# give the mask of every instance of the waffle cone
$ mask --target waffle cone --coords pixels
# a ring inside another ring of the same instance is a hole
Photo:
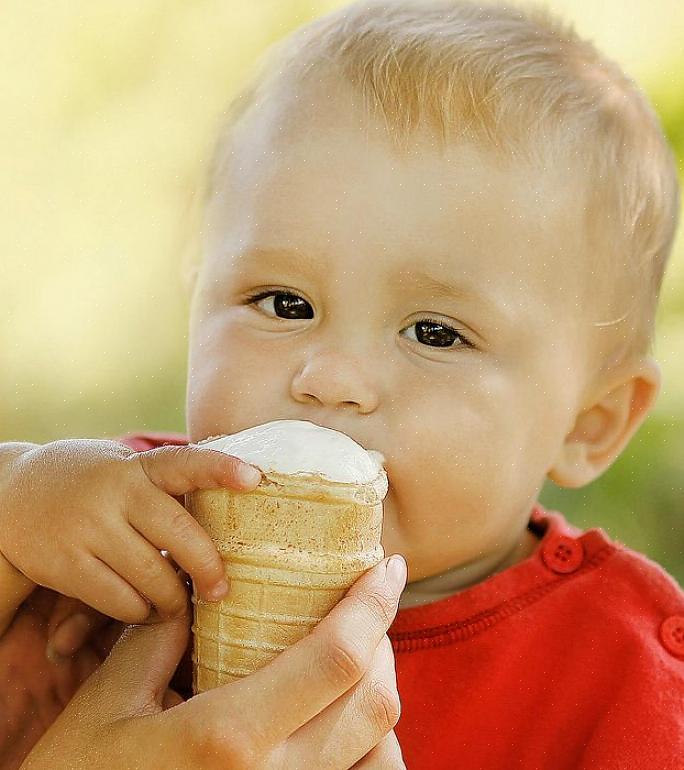
[[[373,482],[362,484],[334,482],[317,475],[268,473],[253,492],[237,492],[227,489],[198,490],[186,496],[186,507],[213,539],[223,559],[230,590],[227,598],[219,602],[206,602],[193,594],[193,689],[195,694],[245,676],[267,664],[279,653],[306,635],[338,602],[358,577],[385,557],[380,542],[382,523],[382,500],[388,488],[384,471]]]

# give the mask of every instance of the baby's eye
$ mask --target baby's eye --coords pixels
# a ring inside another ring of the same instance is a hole
[[[259,302],[264,302],[260,307],[263,311],[267,315],[284,319],[308,319],[313,318],[313,310],[308,302],[299,296],[292,293],[271,290],[262,292],[252,296],[248,300],[249,304],[253,304],[259,306]]]
[[[289,320],[313,319],[313,309],[309,303],[301,297],[291,292],[268,290],[252,295],[247,299],[247,303],[256,306],[268,316]],[[412,339],[426,346],[442,348],[467,347],[473,347],[472,343],[456,329],[432,319],[426,318],[414,323],[402,331],[415,330],[413,336],[407,335]]]
[[[472,343],[457,330],[449,326],[431,319],[424,319],[414,323],[402,331],[406,331],[415,329],[414,336],[408,337],[427,346],[444,348],[463,347],[473,347]],[[460,340],[459,345],[454,343]]]

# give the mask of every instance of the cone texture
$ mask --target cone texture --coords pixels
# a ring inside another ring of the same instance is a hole
[[[382,500],[388,487],[384,472],[369,484],[338,483],[308,474],[288,475],[269,473],[253,492],[237,492],[227,489],[198,490],[186,496],[186,507],[213,539],[223,559],[230,590],[226,600],[208,603],[193,594],[193,689],[195,694],[248,675],[269,662],[280,652],[306,635],[338,602],[358,577],[385,557],[380,542],[382,523]]]

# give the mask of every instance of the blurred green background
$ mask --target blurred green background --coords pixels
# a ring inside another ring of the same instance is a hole
[[[3,98],[0,246],[3,255],[0,281],[0,440],[48,441],[67,437],[113,437],[133,430],[184,431],[184,398],[189,301],[182,278],[184,261],[193,254],[198,210],[196,195],[225,106],[266,46],[298,25],[344,3],[338,1],[236,0],[110,0],[57,2],[5,0],[0,29],[0,66]],[[602,477],[582,490],[561,490],[548,482],[541,503],[562,510],[579,526],[601,526],[613,537],[651,556],[684,584],[684,258],[681,232],[663,286],[655,353],[663,368],[664,387],[658,404],[623,455]],[[556,0],[548,3],[620,63],[639,82],[654,103],[681,164],[684,151],[684,5],[680,1]]]

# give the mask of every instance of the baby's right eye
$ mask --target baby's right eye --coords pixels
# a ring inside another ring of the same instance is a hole
[[[257,306],[263,312],[268,316],[291,320],[308,319],[313,318],[313,310],[307,301],[295,294],[288,292],[270,290],[258,293],[249,297],[248,304]],[[260,307],[259,302],[266,300]]]

